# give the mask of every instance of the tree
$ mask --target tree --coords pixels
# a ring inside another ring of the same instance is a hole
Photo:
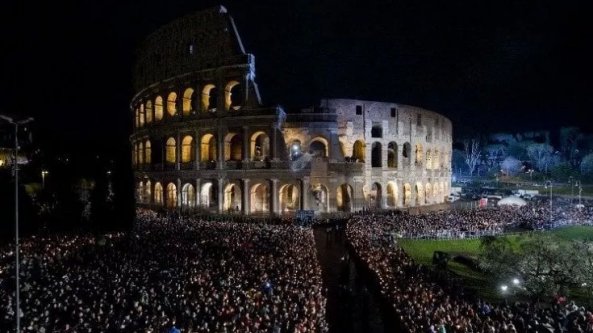
[[[585,156],[582,160],[580,165],[581,173],[583,176],[588,177],[593,177],[593,153]]]
[[[508,175],[516,175],[521,169],[522,165],[521,161],[520,161],[512,156],[508,156],[501,164],[501,169]]]
[[[560,129],[560,137],[561,149],[564,155],[570,163],[574,166],[578,165],[576,158],[578,154],[578,147],[580,142],[584,137],[579,128],[577,127],[564,127]]]
[[[533,164],[537,167],[540,172],[547,173],[550,166],[554,161],[554,150],[552,146],[548,144],[542,143],[532,143],[527,146],[527,154]]]
[[[468,140],[464,141],[465,161],[467,165],[469,170],[470,176],[472,176],[475,169],[479,162],[481,153],[479,143],[475,138],[470,141]]]

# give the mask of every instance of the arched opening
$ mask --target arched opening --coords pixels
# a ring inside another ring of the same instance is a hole
[[[425,203],[427,204],[432,203],[433,196],[432,187],[430,183],[426,183],[425,186]]]
[[[336,205],[338,211],[348,212],[352,212],[352,202],[353,192],[352,187],[348,184],[344,183],[337,188],[336,199]]]
[[[440,155],[439,150],[435,150],[433,155],[432,162],[433,169],[438,169],[440,168],[441,160],[440,162],[441,158]]]
[[[301,142],[298,140],[294,140],[290,145],[289,149],[290,153],[290,157],[291,161],[297,160],[298,158],[302,156],[302,151]]]
[[[422,144],[416,144],[415,149],[416,149],[415,154],[415,161],[416,165],[422,165],[423,161],[423,157],[424,157]]]
[[[382,147],[381,143],[377,142],[373,142],[371,150],[372,155],[371,160],[372,167],[382,167]]]
[[[181,203],[183,207],[187,207],[192,208],[195,206],[196,198],[196,192],[194,187],[192,184],[186,183],[182,188],[182,199]]]
[[[167,186],[167,195],[166,204],[168,208],[173,208],[177,207],[177,192],[176,185],[173,183],[169,183]]]
[[[284,213],[289,212],[297,211],[300,207],[300,194],[297,186],[290,184],[286,184],[288,185],[283,185],[280,189],[279,198],[280,212]]]
[[[192,162],[195,160],[194,153],[195,149],[194,148],[194,142],[193,137],[188,135],[189,136],[185,136],[182,140],[181,155],[181,162],[184,163]]]
[[[426,156],[426,169],[429,170],[433,169],[433,167],[431,151],[430,149],[427,149]]]
[[[144,146],[144,162],[147,164],[151,164],[152,162],[152,155],[151,144],[150,140],[146,140]]]
[[[141,181],[139,181],[137,186],[136,193],[136,201],[140,203],[143,203],[144,201],[144,197],[143,197],[145,189],[144,188],[144,183]]]
[[[228,82],[225,88],[225,110],[239,110],[241,106],[241,93],[240,86],[239,82],[233,80],[233,81]]]
[[[387,184],[387,198],[386,203],[387,207],[392,208],[393,208],[397,207],[398,195],[398,190],[397,185],[394,181],[389,181]]]
[[[144,163],[144,145],[141,141],[138,145],[138,163],[141,165],[145,164]]]
[[[216,188],[212,182],[206,182],[201,185],[200,196],[200,203],[202,207],[209,209],[216,208],[218,200],[216,199],[218,198]]]
[[[175,116],[177,112],[176,102],[177,100],[177,94],[174,92],[172,92],[168,95],[167,100],[167,111],[170,116]]]
[[[144,126],[145,122],[145,110],[143,102],[141,105],[140,103],[139,114],[139,127],[140,127]]]
[[[356,140],[353,146],[353,150],[352,157],[354,161],[364,163],[365,161],[365,145],[363,141],[359,140]]]
[[[411,186],[409,183],[405,183],[404,185],[404,189],[403,206],[405,207],[409,207],[412,203],[412,193]]]
[[[320,184],[315,184],[317,185],[312,185],[312,195],[311,197],[312,203],[310,207],[318,211],[327,212],[329,207],[328,206],[329,197],[328,196],[328,190],[324,185]]]
[[[138,149],[138,145],[139,144],[135,143],[133,145],[133,152],[132,161],[134,165],[138,165],[138,153],[139,155]]]
[[[216,141],[216,137],[212,134],[205,134],[201,140],[201,161],[205,162],[206,161],[215,161],[217,153]]]
[[[146,123],[151,123],[153,119],[153,112],[152,103],[150,100],[146,102],[145,113],[146,111]]]
[[[250,213],[265,213],[269,212],[269,194],[268,185],[264,183],[259,183],[251,186],[250,199]]]
[[[165,159],[167,163],[176,163],[176,143],[175,138],[171,137],[167,139],[166,144],[166,148]]]
[[[262,161],[269,157],[270,145],[270,140],[267,134],[262,131],[258,131],[251,136],[250,149],[252,160],[257,161]]]
[[[202,91],[201,102],[203,111],[211,112],[215,112],[216,111],[217,103],[217,90],[215,85],[213,84],[209,84],[205,85]]]
[[[397,168],[397,164],[398,148],[396,143],[391,141],[388,145],[388,161],[387,159],[388,168]]]
[[[225,161],[242,161],[242,154],[243,140],[241,135],[236,133],[228,133],[225,138]]]
[[[149,204],[150,204],[151,200],[151,183],[148,179],[145,184],[144,189],[143,202]]]
[[[325,138],[319,137],[317,137],[312,140],[309,146],[309,151],[311,154],[315,156],[326,157],[328,156],[328,142]]]
[[[163,205],[163,188],[160,182],[156,182],[155,184],[154,193],[154,203],[158,205]]]
[[[417,182],[415,187],[416,195],[416,206],[419,206],[424,204],[425,203],[425,199],[423,185],[419,182]]]
[[[403,147],[402,154],[403,159],[404,157],[404,161],[405,161],[409,162],[407,164],[409,165],[411,154],[411,146],[409,142],[405,142]]]
[[[162,120],[163,116],[163,99],[161,96],[157,96],[155,99],[155,121],[159,121]]]
[[[138,106],[135,110],[135,127],[138,128],[139,128],[140,124],[139,126],[139,120],[140,116],[139,111],[139,109]]]
[[[242,207],[241,200],[241,189],[237,184],[231,183],[226,186],[224,191],[224,195],[223,208],[225,212],[233,213],[234,212],[241,212]]]
[[[369,195],[369,201],[370,207],[377,208],[379,209],[382,208],[382,188],[380,184],[378,183],[373,183]]]
[[[182,108],[183,116],[189,116],[193,108],[192,107],[192,99],[194,94],[194,90],[192,88],[188,88],[184,91],[182,103]]]

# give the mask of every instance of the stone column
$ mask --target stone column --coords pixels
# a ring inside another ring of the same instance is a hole
[[[242,153],[242,158],[244,166],[244,169],[250,158],[250,146],[249,131],[249,127],[247,126],[243,126],[242,135],[243,140]]]
[[[242,179],[242,192],[241,190],[242,198],[242,206],[241,204],[242,209],[242,213],[245,215],[249,215],[250,211],[250,192],[249,185],[250,181],[247,177],[247,179]]]
[[[310,181],[308,177],[303,177],[302,181],[301,182],[301,209],[304,210],[308,210],[309,208],[309,191]]]
[[[181,137],[180,133],[177,133],[176,138],[176,145],[175,150],[176,148],[176,152],[175,161],[176,159],[175,168],[176,170],[180,170],[181,152]]]
[[[217,132],[217,169],[222,170],[224,167],[224,158],[225,154],[224,147],[225,149],[224,138],[225,134],[226,136],[226,131],[219,127],[219,129]]]
[[[195,207],[198,208],[200,207],[201,201],[201,179],[199,178],[198,177],[195,181],[196,194],[195,203]]]
[[[218,178],[218,213],[224,213],[223,209],[224,199],[224,185],[225,179],[223,178]]]
[[[277,132],[278,132],[275,126],[272,126],[271,131],[271,146],[272,144],[271,150],[272,160],[278,160],[277,143]]]
[[[199,130],[195,130],[194,135],[194,168],[195,170],[199,170],[200,166],[200,162],[201,158],[200,153],[201,155],[201,149],[200,132]]]
[[[177,207],[181,207],[182,205],[181,198],[182,200],[182,187],[181,189],[182,184],[180,179],[178,178],[176,183],[177,185],[177,200],[176,205]]]
[[[271,198],[271,213],[274,214],[278,214],[278,203],[279,199],[278,190],[278,179],[274,178],[272,179],[271,180],[271,194],[270,192]]]

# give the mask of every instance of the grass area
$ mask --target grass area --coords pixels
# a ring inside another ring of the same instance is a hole
[[[481,243],[480,239],[446,240],[418,240],[402,239],[398,242],[404,250],[418,263],[426,265],[432,265],[432,258],[434,251],[448,252],[451,258],[460,255],[477,259],[481,250],[480,245]],[[451,260],[448,265],[449,269],[461,277],[467,287],[475,291],[482,298],[493,301],[501,300],[501,296],[497,291],[498,281],[488,274],[474,270],[469,267]],[[573,240],[586,240],[593,241],[593,227],[585,226],[573,226],[569,227],[561,228],[552,231],[544,232],[552,235],[557,242],[565,242]],[[520,236],[516,234],[503,236],[510,241],[513,246],[519,246]],[[535,232],[531,234],[535,237],[545,234],[543,232]]]

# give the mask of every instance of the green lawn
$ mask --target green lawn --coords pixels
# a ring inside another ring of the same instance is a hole
[[[433,251],[441,251],[449,253],[452,258],[458,255],[468,256],[476,259],[480,252],[480,239],[450,240],[420,240],[400,239],[399,243],[404,250],[418,263],[426,265],[432,265]],[[454,262],[451,260],[448,265],[449,269],[461,277],[468,288],[475,290],[480,297],[493,301],[500,300],[501,297],[496,288],[501,283],[488,274],[476,271],[464,265]],[[558,242],[562,242],[570,240],[593,240],[593,227],[583,226],[573,226],[558,229],[544,233],[552,234]],[[512,244],[519,246],[519,236],[515,234],[501,237],[507,237]],[[545,232],[533,232],[532,236],[537,237]]]

